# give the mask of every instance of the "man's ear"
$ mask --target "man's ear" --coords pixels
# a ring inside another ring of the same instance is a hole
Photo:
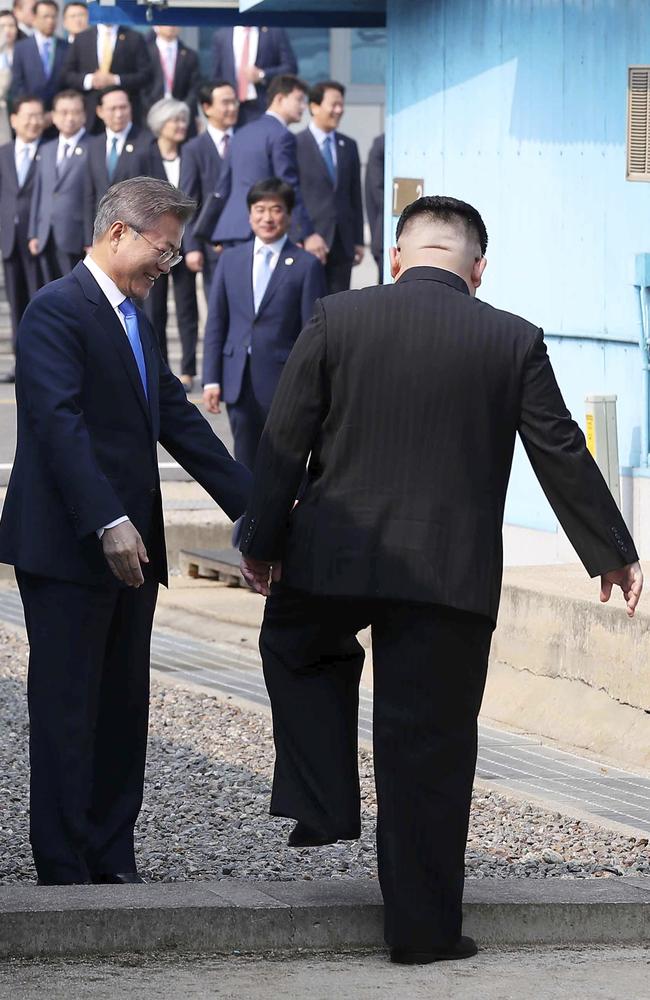
[[[401,253],[399,247],[389,247],[390,268],[391,276],[395,280],[401,269]]]
[[[471,274],[471,279],[474,289],[478,289],[481,284],[484,271],[487,265],[487,258],[484,256],[479,259],[474,261]]]

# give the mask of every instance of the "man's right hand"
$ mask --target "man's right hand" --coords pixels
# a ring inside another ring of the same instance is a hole
[[[318,258],[324,266],[327,262],[329,248],[322,236],[314,232],[304,240],[304,249]]]
[[[193,272],[196,273],[200,272],[203,268],[204,264],[204,259],[202,251],[190,251],[184,256],[185,263],[188,269]]]
[[[635,562],[617,570],[611,571],[601,576],[601,584],[600,601],[605,602],[609,601],[614,584],[621,587],[627,606],[627,613],[629,617],[633,616],[643,588],[643,574],[639,562]]]
[[[140,566],[149,562],[145,546],[140,535],[132,523],[128,520],[104,531],[101,541],[104,553],[111,570],[117,579],[129,586],[137,588],[144,584],[144,577]]]
[[[220,388],[214,387],[205,388],[203,394],[203,402],[207,411],[214,414],[219,414],[221,411],[220,405],[221,393]]]
[[[32,256],[37,256],[39,252],[39,242],[37,238],[33,238],[28,241],[28,247],[29,251]]]

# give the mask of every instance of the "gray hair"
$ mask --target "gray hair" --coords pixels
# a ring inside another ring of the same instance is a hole
[[[158,138],[165,124],[171,119],[178,117],[184,118],[186,124],[189,124],[190,116],[190,110],[187,104],[174,98],[163,98],[154,103],[150,109],[147,118],[147,124],[150,131]]]
[[[97,242],[110,228],[113,223],[122,221],[136,231],[145,232],[153,228],[161,217],[170,213],[185,224],[190,219],[196,210],[197,204],[169,182],[145,176],[140,176],[115,183],[109,188],[100,201],[94,221],[93,242]]]

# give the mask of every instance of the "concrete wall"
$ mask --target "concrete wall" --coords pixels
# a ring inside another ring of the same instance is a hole
[[[541,0],[537,2],[489,0],[388,0],[387,183],[395,176],[424,177],[426,193],[449,193],[474,203],[482,212],[490,235],[489,264],[480,296],[495,305],[521,314],[545,328],[550,354],[568,404],[581,426],[587,393],[617,393],[621,466],[638,466],[641,386],[638,300],[633,284],[634,254],[650,249],[650,189],[647,184],[625,182],[625,132],[628,65],[650,62],[650,20],[646,0]],[[536,545],[553,556],[558,525],[520,450],[516,456],[506,514],[508,524],[537,532]],[[394,222],[387,210],[386,226],[392,237]]]

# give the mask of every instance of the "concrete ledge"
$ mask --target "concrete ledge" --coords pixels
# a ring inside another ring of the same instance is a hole
[[[114,886],[39,887],[19,885],[0,887],[0,958],[77,955],[105,955],[133,952],[181,951],[208,954],[367,950],[383,948],[382,907],[378,883],[369,881],[253,882],[225,880],[217,882]],[[467,883],[465,901],[465,930],[487,946],[615,944],[641,944],[650,942],[650,878],[585,880],[480,880]]]

